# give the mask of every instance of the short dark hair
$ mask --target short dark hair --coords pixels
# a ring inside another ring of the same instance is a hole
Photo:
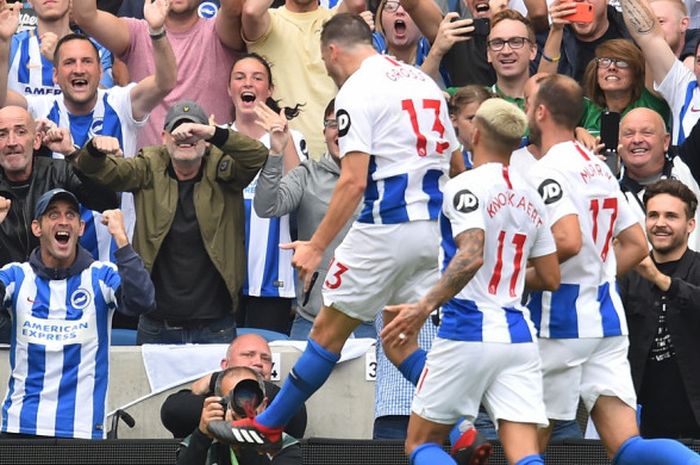
[[[54,67],[57,67],[59,63],[60,50],[62,46],[66,43],[70,41],[76,40],[80,40],[87,41],[92,47],[95,53],[98,63],[100,59],[99,51],[97,47],[88,36],[80,33],[71,33],[64,36],[57,42],[54,53],[53,59],[53,63]]]
[[[335,15],[323,25],[321,36],[321,45],[326,46],[333,41],[348,46],[362,44],[372,46],[372,31],[362,17],[356,14],[348,13],[341,13]]]
[[[455,115],[459,113],[462,108],[472,103],[482,103],[486,100],[493,97],[493,95],[486,87],[476,84],[473,84],[458,88],[454,95],[450,98],[448,107],[450,114]]]
[[[324,119],[329,117],[330,116],[334,115],[335,111],[335,98],[332,98],[328,103],[324,110]]]
[[[548,110],[555,122],[573,131],[577,127],[584,112],[584,106],[583,91],[580,85],[573,79],[565,75],[555,74],[546,77],[540,81],[539,86],[534,102],[535,107],[539,105],[544,105]]]
[[[697,198],[691,189],[682,182],[676,179],[664,179],[647,186],[643,198],[645,208],[649,200],[655,196],[662,194],[667,194],[677,198],[684,202],[686,206],[685,208],[687,219],[694,218],[698,203]]]

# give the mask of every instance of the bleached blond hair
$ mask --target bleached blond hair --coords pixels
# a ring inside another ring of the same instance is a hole
[[[475,121],[481,124],[486,133],[487,141],[491,144],[512,150],[517,148],[526,129],[527,125],[527,118],[524,112],[512,103],[500,98],[492,98],[484,101],[480,106],[475,114]]]

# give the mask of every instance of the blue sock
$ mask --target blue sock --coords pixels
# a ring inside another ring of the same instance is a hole
[[[418,348],[411,354],[397,367],[403,376],[415,386],[417,385],[420,376],[426,363],[427,353],[424,349]]]
[[[320,388],[330,375],[340,355],[326,350],[313,340],[309,339],[305,350],[292,369],[281,390],[267,409],[255,418],[259,423],[268,427],[278,427],[286,425],[302,405],[314,392]]]
[[[644,439],[638,436],[634,436],[623,443],[613,459],[613,465],[700,465],[700,456],[679,442],[674,440],[666,439]]]
[[[438,465],[442,464],[449,465],[456,465],[456,463],[437,443],[426,443],[416,447],[410,455],[409,460],[411,465]]]
[[[522,459],[515,463],[515,465],[544,465],[544,463],[543,456],[539,454],[534,454],[522,458]]]

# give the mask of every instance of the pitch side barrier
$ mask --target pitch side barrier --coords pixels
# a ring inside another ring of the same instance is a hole
[[[177,440],[141,440],[137,439],[96,441],[80,440],[4,440],[0,441],[0,465],[174,465],[176,460]],[[409,465],[403,453],[403,441],[348,440],[312,438],[302,441],[303,465]],[[600,441],[582,440],[574,441],[553,442],[547,450],[546,464],[569,465],[610,465]],[[495,444],[493,457],[489,460],[490,465],[506,465],[506,461],[500,444]],[[700,452],[700,441],[684,441],[693,450]]]

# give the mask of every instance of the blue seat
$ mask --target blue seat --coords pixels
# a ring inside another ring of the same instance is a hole
[[[133,346],[137,345],[137,331],[135,330],[119,328],[113,328],[111,334],[111,345],[116,346]]]
[[[252,334],[256,334],[261,336],[266,339],[267,342],[270,342],[278,340],[289,340],[289,336],[285,334],[270,330],[263,329],[259,328],[252,328],[239,327],[237,330],[237,335]]]

